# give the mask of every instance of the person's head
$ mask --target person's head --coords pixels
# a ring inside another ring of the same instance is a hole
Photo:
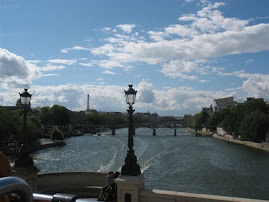
[[[115,176],[114,175],[113,171],[109,171],[108,175],[111,177]]]

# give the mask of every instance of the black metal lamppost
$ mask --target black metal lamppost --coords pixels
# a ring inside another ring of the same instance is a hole
[[[131,87],[134,85],[129,85],[129,88],[126,92],[125,90],[126,101],[128,105],[129,103],[129,110],[127,110],[128,114],[129,125],[128,132],[128,146],[127,155],[125,159],[125,165],[122,166],[121,176],[122,175],[136,176],[141,174],[140,167],[137,163],[137,158],[134,153],[133,146],[133,137],[134,133],[133,120],[133,112],[135,111],[132,106],[135,102],[136,95],[137,91],[136,91]]]
[[[31,103],[30,105],[31,96],[33,96],[26,91],[29,89],[23,89],[26,90],[22,93],[20,93],[20,100],[23,107],[23,130],[22,134],[21,147],[18,153],[18,157],[16,161],[15,162],[15,167],[22,167],[31,166],[33,165],[33,161],[31,157],[29,155],[29,151],[27,145],[27,113],[30,109]]]

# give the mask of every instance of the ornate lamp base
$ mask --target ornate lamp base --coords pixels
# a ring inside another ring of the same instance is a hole
[[[134,150],[132,149],[127,151],[127,155],[125,159],[125,165],[122,166],[122,170],[121,175],[136,176],[140,175],[141,174],[140,167],[137,163],[137,158],[134,153]]]
[[[22,146],[18,153],[18,158],[15,162],[15,167],[25,167],[34,166],[33,161],[34,160],[30,157],[28,148],[26,146],[22,145]]]

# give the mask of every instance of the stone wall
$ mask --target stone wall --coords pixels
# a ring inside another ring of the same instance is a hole
[[[200,194],[187,193],[181,192],[177,192],[161,190],[157,190],[153,189],[154,190],[147,189],[143,189],[140,193],[140,201],[138,202],[266,202],[263,200],[247,199],[243,198],[229,197],[219,196]]]
[[[37,174],[37,192],[47,194],[63,193],[74,194],[83,197],[85,196],[98,197],[101,189],[106,183],[106,179],[107,173],[93,172],[65,172],[61,173],[57,173]]]

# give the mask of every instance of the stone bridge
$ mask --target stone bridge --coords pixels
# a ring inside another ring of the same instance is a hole
[[[180,128],[185,128],[185,125],[180,122],[155,122],[151,123],[134,123],[134,135],[135,133],[135,129],[138,128],[149,128],[153,130],[153,136],[156,136],[156,129],[161,128],[169,128],[174,129],[174,136],[178,135],[177,134],[177,129]],[[101,130],[110,129],[111,131],[111,135],[116,135],[116,129],[118,129],[128,127],[128,124],[124,124],[120,125],[75,125],[74,127],[75,129],[85,133],[95,133],[103,131]]]

